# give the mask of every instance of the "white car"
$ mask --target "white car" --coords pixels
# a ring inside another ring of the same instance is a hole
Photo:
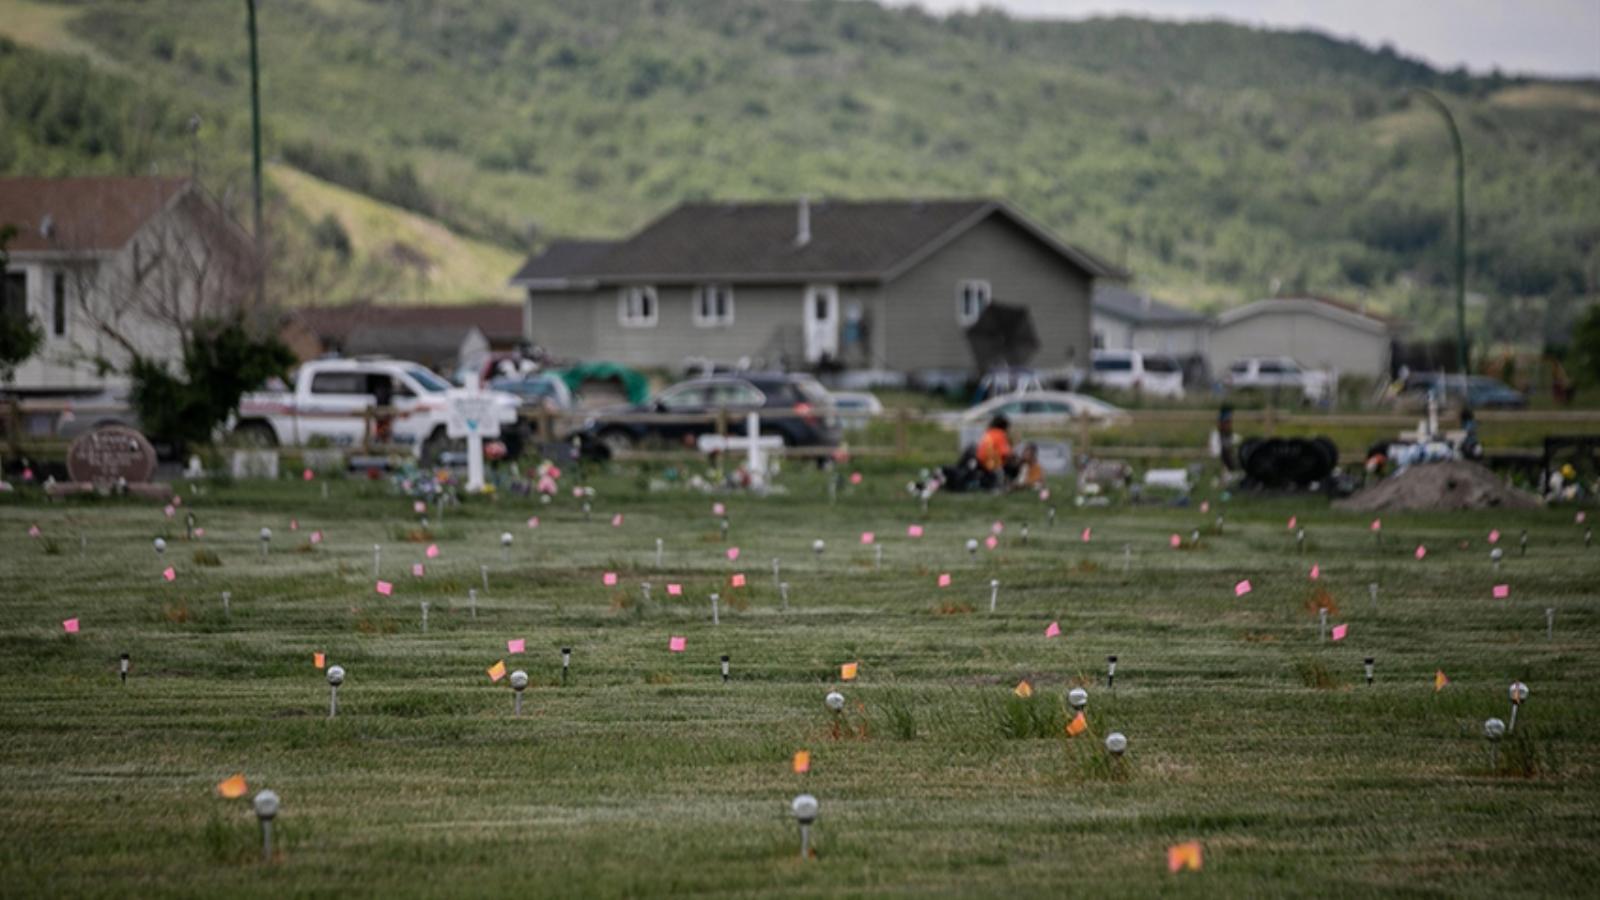
[[[231,433],[238,442],[260,446],[304,446],[321,441],[335,447],[358,447],[370,442],[409,445],[423,460],[434,463],[453,442],[446,434],[451,399],[464,393],[418,363],[399,360],[362,358],[316,360],[299,366],[293,386],[243,396]],[[502,424],[502,439],[511,458],[520,451],[521,436],[517,428],[519,398],[513,394],[489,391]],[[381,406],[393,409],[393,415],[379,420],[369,412]]]
[[[1330,385],[1329,376],[1324,372],[1302,369],[1295,360],[1287,357],[1248,357],[1233,362],[1222,382],[1229,390],[1297,391],[1309,402],[1319,402],[1326,396]]]
[[[967,410],[956,420],[961,436],[961,446],[975,445],[995,415],[1004,415],[1012,426],[1013,436],[1024,437],[1030,431],[1064,428],[1085,421],[1099,428],[1131,424],[1131,418],[1126,411],[1096,398],[1076,393],[1052,391],[1034,391],[1023,394],[1008,395],[992,398]]]
[[[1171,399],[1181,399],[1184,395],[1182,365],[1171,356],[1134,350],[1098,350],[1093,352],[1091,382],[1095,385],[1107,389],[1127,391]]]
[[[882,414],[884,410],[882,403],[870,392],[841,391],[831,391],[832,406],[843,429],[857,430],[866,428],[873,418]]]

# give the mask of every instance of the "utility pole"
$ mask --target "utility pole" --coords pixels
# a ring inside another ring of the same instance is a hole
[[[254,218],[254,234],[256,246],[256,261],[257,305],[260,306],[264,293],[264,270],[263,193],[258,53],[257,49],[256,0],[245,0],[247,8],[250,67],[251,110],[252,122],[252,159]]]
[[[1464,175],[1464,153],[1463,144],[1458,127],[1450,110],[1436,94],[1426,88],[1414,88],[1413,91],[1424,99],[1440,113],[1448,127],[1456,159],[1456,224],[1457,238],[1455,268],[1458,367],[1464,379],[1468,374],[1468,361],[1469,357],[1465,321],[1465,272],[1466,268],[1465,237],[1466,229]]]

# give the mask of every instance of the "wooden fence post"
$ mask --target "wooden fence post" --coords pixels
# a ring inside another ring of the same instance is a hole
[[[909,455],[909,411],[903,407],[897,410],[895,421],[895,430],[894,435],[896,456],[902,459]]]

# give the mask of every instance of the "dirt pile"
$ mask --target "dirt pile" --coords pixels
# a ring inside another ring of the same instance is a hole
[[[1416,465],[1333,505],[1337,509],[1355,511],[1443,511],[1500,508],[1518,509],[1539,507],[1543,503],[1537,496],[1508,486],[1488,469],[1473,462],[1457,461],[1452,462]]]

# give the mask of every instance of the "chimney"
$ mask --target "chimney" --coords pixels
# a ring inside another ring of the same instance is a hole
[[[803,247],[809,244],[811,237],[809,197],[803,196],[799,200],[797,215],[797,232],[795,240],[795,247]]]

